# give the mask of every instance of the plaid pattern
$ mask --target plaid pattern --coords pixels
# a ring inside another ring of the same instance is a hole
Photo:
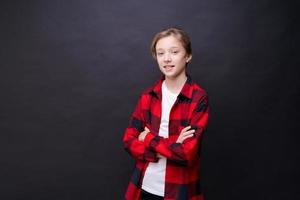
[[[161,88],[164,77],[158,81],[155,85],[147,89],[143,92],[131,117],[129,125],[126,129],[123,139],[125,150],[135,159],[136,163],[131,179],[129,183],[125,197],[126,200],[138,200],[141,190],[141,186],[144,174],[149,162],[157,162],[156,154],[159,153],[167,158],[166,174],[165,181],[165,200],[203,200],[203,195],[200,189],[199,175],[201,138],[208,119],[208,100],[206,92],[195,83],[192,80],[189,75],[187,80],[170,112],[169,121],[169,137],[165,138],[158,136],[161,118],[161,107],[162,93]],[[195,136],[187,139],[181,144],[176,141],[182,129],[190,124],[195,131]],[[138,136],[144,129],[144,127],[148,127],[150,131],[146,136],[144,142],[138,141]]]

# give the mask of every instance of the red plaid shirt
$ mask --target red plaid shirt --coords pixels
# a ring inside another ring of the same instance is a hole
[[[169,121],[169,138],[164,138],[158,135],[161,119],[162,92],[161,88],[164,77],[153,86],[147,89],[143,92],[131,117],[129,125],[126,129],[123,139],[124,147],[137,162],[127,189],[125,200],[139,200],[142,182],[144,174],[149,162],[157,162],[157,152],[167,158],[165,182],[165,200],[203,200],[203,195],[200,189],[199,174],[201,140],[203,132],[208,120],[208,102],[207,93],[201,88],[188,76],[187,80],[177,98],[170,112]],[[190,124],[195,131],[195,136],[187,139],[182,143],[175,143],[182,129]],[[139,141],[138,136],[147,126],[150,131],[146,136],[144,142]]]

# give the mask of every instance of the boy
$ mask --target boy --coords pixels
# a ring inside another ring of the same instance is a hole
[[[163,76],[155,85],[147,89],[143,92],[133,113],[128,127],[126,129],[123,139],[124,147],[136,161],[136,165],[126,193],[126,200],[152,199],[185,200],[202,200],[203,196],[199,184],[199,176],[198,172],[200,163],[199,159],[200,153],[201,140],[203,132],[208,120],[208,102],[207,93],[195,83],[187,73],[187,65],[192,58],[192,53],[190,40],[187,34],[183,30],[175,28],[169,28],[158,33],[154,36],[151,46],[152,55],[157,62]]]

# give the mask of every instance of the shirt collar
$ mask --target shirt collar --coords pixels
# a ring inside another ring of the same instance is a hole
[[[187,79],[181,91],[178,96],[182,96],[187,98],[189,99],[193,98],[192,97],[193,90],[192,85],[193,82],[191,76],[187,74]],[[149,90],[149,92],[155,94],[160,100],[162,97],[162,84],[165,79],[165,78],[164,74],[158,82]]]

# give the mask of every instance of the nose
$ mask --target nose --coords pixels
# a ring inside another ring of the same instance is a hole
[[[164,62],[170,62],[171,60],[171,55],[168,53],[167,52],[164,56]]]

